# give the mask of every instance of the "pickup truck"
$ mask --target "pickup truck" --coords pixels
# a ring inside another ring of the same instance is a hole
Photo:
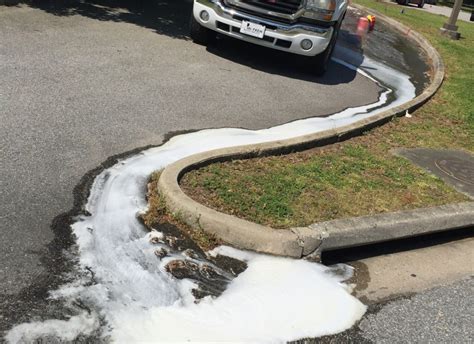
[[[321,75],[326,72],[348,4],[348,0],[194,0],[190,26],[190,36],[194,42],[205,45],[218,33],[259,45],[300,55],[311,66],[311,71],[317,75]]]

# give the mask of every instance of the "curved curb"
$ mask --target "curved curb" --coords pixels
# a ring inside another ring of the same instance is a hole
[[[430,85],[417,97],[403,104],[352,124],[325,131],[289,139],[258,144],[219,149],[193,155],[178,161],[168,166],[162,171],[158,185],[158,190],[165,201],[169,210],[187,224],[194,228],[200,228],[215,235],[226,242],[239,248],[257,251],[272,254],[299,258],[328,247],[323,242],[327,236],[327,230],[316,230],[311,227],[296,228],[280,230],[250,222],[209,208],[193,200],[182,191],[179,185],[180,178],[187,172],[217,162],[268,155],[282,154],[339,141],[344,138],[358,134],[388,121],[394,117],[415,109],[419,107],[432,97],[442,84],[445,70],[441,57],[434,47],[421,35],[402,24],[380,13],[369,10],[359,5],[351,5],[356,8],[373,14],[396,30],[401,32],[414,43],[418,44],[430,59],[433,75]],[[393,234],[384,232],[391,235],[386,240],[393,239]],[[352,236],[358,236],[353,231]],[[383,241],[382,237],[377,241]]]

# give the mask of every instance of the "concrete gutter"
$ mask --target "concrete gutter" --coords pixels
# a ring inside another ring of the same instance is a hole
[[[163,170],[159,181],[158,188],[170,211],[191,227],[203,229],[235,247],[272,254],[299,258],[311,255],[316,256],[323,250],[354,246],[443,230],[455,227],[474,225],[474,202],[456,205],[417,210],[408,212],[384,214],[375,216],[331,221],[300,228],[280,230],[250,222],[209,208],[188,197],[180,188],[179,182],[183,175],[192,170],[217,162],[288,153],[337,142],[356,135],[387,122],[396,116],[405,114],[407,110],[411,112],[423,104],[434,95],[441,85],[444,77],[444,65],[439,54],[424,37],[409,28],[382,14],[354,4],[356,8],[376,15],[378,20],[384,21],[394,29],[401,32],[413,43],[419,46],[430,59],[432,78],[430,85],[420,95],[404,104],[352,124],[329,130],[285,140],[215,150],[190,156],[170,165]]]

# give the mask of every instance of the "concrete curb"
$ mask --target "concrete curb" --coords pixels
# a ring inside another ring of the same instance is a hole
[[[441,86],[444,76],[444,66],[439,54],[424,37],[405,26],[379,13],[374,13],[378,18],[404,34],[413,42],[419,45],[430,59],[433,77],[429,86],[417,97],[401,105],[376,115],[342,127],[286,140],[214,150],[190,156],[170,165],[163,170],[159,180],[158,189],[165,201],[169,210],[193,228],[200,228],[215,235],[235,247],[272,254],[300,258],[325,249],[341,247],[361,245],[363,237],[371,242],[389,240],[399,236],[415,235],[443,229],[437,225],[437,221],[449,217],[449,221],[458,221],[461,226],[474,221],[473,203],[462,206],[450,217],[446,214],[441,218],[437,218],[438,209],[414,211],[401,226],[396,226],[397,219],[403,219],[405,215],[386,214],[375,217],[362,218],[356,226],[358,219],[339,220],[313,225],[308,227],[280,230],[250,222],[209,208],[191,199],[180,189],[179,182],[185,173],[215,162],[287,153],[336,142],[355,135],[382,124],[396,116],[415,109],[425,103]],[[359,229],[365,233],[359,240],[353,239],[358,237]],[[357,4],[356,8],[373,13]],[[443,220],[445,224],[442,228],[448,229],[447,220]],[[425,217],[419,214],[430,213],[430,217]],[[336,235],[330,234],[334,225]],[[413,230],[408,234],[406,227]],[[397,228],[404,229],[397,234]],[[376,235],[375,229],[381,233]]]
[[[325,250],[338,249],[352,247],[415,236],[443,231],[453,229],[457,229],[469,227],[474,224],[474,202],[465,202],[463,203],[451,204],[440,206],[406,211],[402,211],[383,214],[336,220],[318,223],[309,226],[310,229],[318,233],[320,237],[324,238],[321,245],[315,253],[316,254]]]

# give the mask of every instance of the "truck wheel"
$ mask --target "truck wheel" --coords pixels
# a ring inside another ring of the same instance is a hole
[[[426,1],[422,0],[418,3],[418,8],[423,8],[425,2]]]
[[[198,44],[205,45],[212,39],[215,35],[212,31],[204,27],[195,19],[193,14],[191,14],[190,25],[190,36],[193,41],[194,42]]]
[[[322,76],[326,73],[329,63],[331,57],[333,53],[342,22],[342,18],[336,25],[333,35],[325,51],[311,58],[312,59],[311,64],[312,69],[313,67],[312,73],[317,76]]]

